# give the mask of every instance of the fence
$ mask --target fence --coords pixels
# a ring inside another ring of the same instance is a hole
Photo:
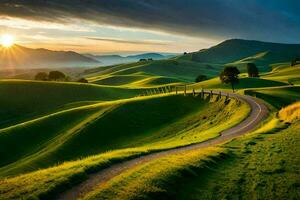
[[[140,95],[138,96],[149,96],[163,94],[168,94],[173,93],[178,94],[182,94],[185,96],[189,94],[193,94],[191,95],[195,96],[199,95],[201,98],[205,98],[205,94],[206,94],[210,97],[216,96],[219,98],[221,98],[221,96],[225,96],[227,100],[229,97],[229,93],[222,93],[221,91],[205,90],[203,88],[197,89],[197,88],[185,85],[178,85],[176,86],[167,86],[156,88],[151,88],[146,90]]]

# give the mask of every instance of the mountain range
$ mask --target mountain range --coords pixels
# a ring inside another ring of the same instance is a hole
[[[289,62],[296,58],[300,58],[300,44],[286,44],[265,42],[249,40],[235,39],[230,39],[208,49],[203,49],[198,51],[180,55],[176,54],[145,53],[143,54],[124,56],[116,55],[103,55],[81,54],[71,51],[53,51],[45,49],[32,49],[18,45],[8,48],[0,47],[0,64],[1,70],[13,68],[19,69],[38,68],[45,68],[74,67],[91,67],[113,65],[123,63],[137,62],[141,59],[147,59],[151,58],[154,60],[168,59],[176,56],[179,60],[188,60],[191,64],[195,63],[225,65],[235,65],[239,66],[249,62],[255,63],[264,71],[269,71],[271,63]]]
[[[151,58],[155,60],[169,58],[172,54],[164,56],[164,55],[156,53],[149,53],[134,55],[127,56],[113,55],[103,55],[81,54],[77,53],[73,51],[54,51],[46,49],[35,49],[24,47],[19,45],[15,45],[9,48],[0,47],[0,66],[2,69],[15,68],[39,68],[78,67],[88,67],[103,66],[122,63],[135,62],[141,59],[147,59]]]
[[[131,55],[127,56],[113,55],[99,55],[85,54],[85,56],[86,56],[99,61],[100,63],[101,61],[101,65],[105,66],[118,64],[125,63],[136,62],[140,60],[141,59],[151,59],[156,60],[167,59],[175,56],[178,54],[163,54],[165,55],[158,53],[142,53],[144,54]]]
[[[45,67],[49,68],[54,67],[69,67],[90,66],[95,66],[99,65],[99,61],[93,59],[72,51],[53,51],[45,49],[35,49],[27,48],[19,45],[15,45],[9,48],[0,47],[0,66],[2,69],[9,68],[41,68]]]

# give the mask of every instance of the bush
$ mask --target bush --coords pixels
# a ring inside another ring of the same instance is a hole
[[[45,72],[40,72],[35,75],[35,80],[40,80],[44,81],[48,80],[48,74]]]
[[[201,75],[197,76],[197,78],[195,80],[196,84],[198,82],[200,82],[204,81],[208,79],[207,76],[203,75]]]
[[[247,66],[248,77],[259,77],[259,73],[258,69],[254,63],[248,63]]]
[[[77,82],[84,83],[88,83],[88,80],[84,78],[80,78]]]
[[[50,79],[48,80],[56,80],[54,81],[60,80],[64,80],[66,79],[66,75],[63,73],[59,71],[50,71],[49,74],[48,78]]]

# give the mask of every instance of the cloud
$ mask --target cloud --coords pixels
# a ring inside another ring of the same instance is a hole
[[[106,0],[13,0],[3,0],[0,4],[0,16],[6,16],[39,21],[44,21],[65,24],[73,23],[77,20],[81,20],[82,26],[87,21],[101,25],[119,26],[123,27],[138,28],[192,36],[197,37],[224,38],[233,37],[286,42],[300,42],[298,35],[300,31],[300,20],[299,13],[300,5],[298,1],[294,0],[287,1],[255,0],[174,0],[116,0],[112,1]]]
[[[91,37],[86,37],[86,39],[99,41],[110,42],[124,44],[129,44],[146,45],[167,45],[166,41],[158,41],[142,40],[127,40],[111,38],[107,38]]]

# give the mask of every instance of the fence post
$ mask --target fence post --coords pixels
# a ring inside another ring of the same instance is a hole
[[[195,96],[195,89],[193,87],[193,96]]]
[[[167,89],[165,85],[164,89],[164,93],[167,93]]]
[[[176,88],[176,94],[178,94],[178,90],[176,85],[175,90]]]
[[[201,92],[200,97],[204,99],[204,92],[203,88],[201,88]]]
[[[186,85],[184,85],[184,96],[186,96]]]
[[[213,91],[211,89],[210,94],[211,99],[213,96]]]

